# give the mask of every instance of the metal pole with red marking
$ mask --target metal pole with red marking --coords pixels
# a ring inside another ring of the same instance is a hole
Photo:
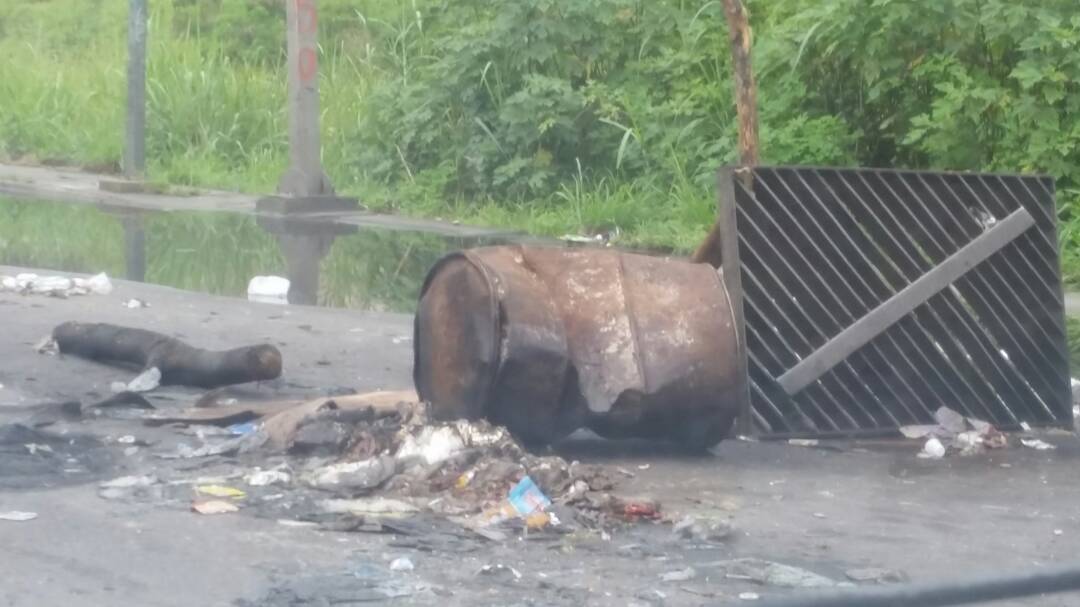
[[[337,197],[329,179],[322,167],[321,158],[318,35],[319,14],[317,0],[286,0],[286,36],[287,40],[289,167],[279,183],[278,196],[267,197],[259,201],[257,208],[264,211],[288,213],[351,210],[356,208],[356,200]]]

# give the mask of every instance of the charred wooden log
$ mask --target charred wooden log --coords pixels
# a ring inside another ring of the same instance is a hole
[[[187,385],[207,388],[278,378],[282,369],[282,356],[277,348],[268,344],[249,346],[223,351],[212,351],[194,347],[175,338],[157,332],[102,323],[87,323],[67,322],[56,327],[52,334],[61,352],[104,363],[136,366],[142,369],[159,368],[162,385]]]

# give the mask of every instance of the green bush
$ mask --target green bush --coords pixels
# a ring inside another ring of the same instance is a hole
[[[338,190],[360,195],[374,207],[521,227],[541,233],[616,231],[629,243],[689,248],[710,223],[713,171],[735,160],[736,137],[727,28],[719,0],[320,0],[324,164]],[[1080,281],[1080,84],[1080,13],[1072,0],[1019,3],[1000,0],[746,0],[754,29],[754,67],[759,84],[762,160],[772,163],[1044,172],[1058,179],[1064,266],[1069,280]],[[152,0],[150,40],[148,151],[153,178],[178,183],[258,190],[271,190],[285,165],[283,3],[278,0]],[[121,155],[126,0],[19,0],[0,4],[0,153],[115,167]]]

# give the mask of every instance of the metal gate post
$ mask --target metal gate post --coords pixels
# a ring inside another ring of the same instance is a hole
[[[356,209],[356,200],[336,196],[329,179],[322,168],[319,114],[318,61],[318,11],[317,0],[286,0],[286,20],[288,91],[287,95],[289,148],[289,166],[279,183],[279,195],[262,199],[256,204],[259,210],[284,213],[297,212],[319,212]]]
[[[147,30],[147,0],[130,0],[129,7],[127,86],[126,128],[123,167],[124,175],[130,179],[141,178],[145,172],[145,124],[146,110],[145,105]]]

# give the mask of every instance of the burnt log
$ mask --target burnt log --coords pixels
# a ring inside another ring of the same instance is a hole
[[[157,332],[103,323],[86,323],[68,322],[55,327],[53,335],[60,352],[108,364],[134,366],[143,369],[158,368],[161,373],[161,385],[182,385],[211,388],[227,385],[274,379],[280,376],[282,368],[282,356],[277,348],[267,343],[221,351],[212,351],[194,347],[180,340]]]

